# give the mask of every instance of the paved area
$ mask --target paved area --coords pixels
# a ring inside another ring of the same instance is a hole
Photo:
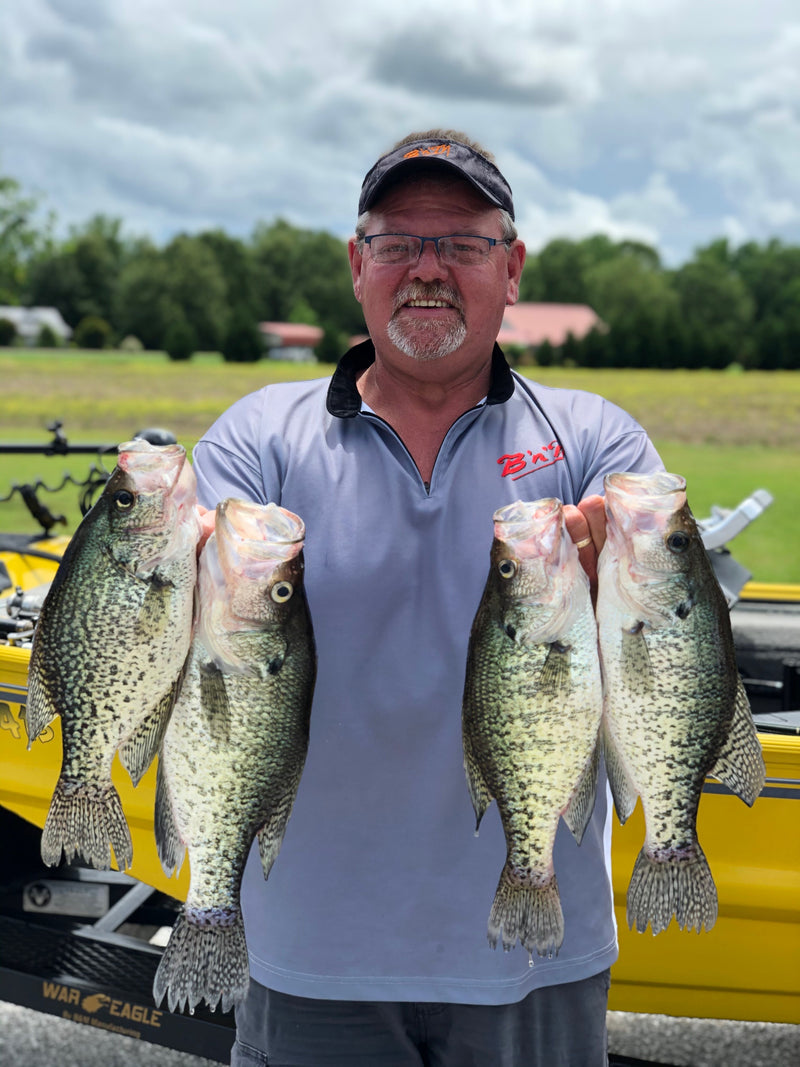
[[[610,1052],[626,1056],[653,1061],[675,1067],[800,1067],[800,1026],[779,1024],[681,1018],[659,1015],[641,1015],[609,1011],[608,1018]]]
[[[663,1016],[609,1012],[610,1049],[612,1053],[678,1067],[798,1067],[800,1063],[800,1026],[672,1018]],[[0,1002],[0,1063],[5,1067],[218,1067],[214,1061],[124,1037],[6,1003]]]

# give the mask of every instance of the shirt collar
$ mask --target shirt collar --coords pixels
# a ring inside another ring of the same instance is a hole
[[[352,418],[359,414],[361,407],[361,398],[356,385],[359,374],[374,362],[375,358],[374,346],[371,340],[367,340],[348,350],[339,361],[330,382],[327,395],[327,409],[332,415],[342,418]],[[495,343],[492,354],[491,377],[489,389],[486,399],[487,404],[497,404],[506,402],[513,394],[515,386],[511,370],[499,345]]]

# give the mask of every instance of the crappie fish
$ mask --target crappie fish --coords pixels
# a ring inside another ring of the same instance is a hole
[[[497,800],[508,850],[488,922],[489,943],[495,948],[500,937],[507,951],[519,940],[525,948],[542,956],[557,953],[564,936],[563,915],[553,863],[553,851],[559,819],[562,815],[579,844],[594,806],[597,771],[597,744],[602,711],[602,695],[595,622],[587,578],[565,526],[561,501],[545,499],[532,502],[518,501],[495,511],[490,571],[471,631],[462,714],[464,759],[470,793],[478,824],[492,799]]]
[[[304,525],[298,517],[274,504],[262,506],[230,498],[216,507],[215,530],[201,553],[199,569],[199,621],[185,680],[162,745],[157,783],[155,822],[159,855],[166,874],[179,870],[188,848],[191,872],[188,894],[154,979],[154,998],[159,1005],[166,994],[170,1010],[186,1005],[191,1012],[203,998],[212,1009],[221,1000],[224,1011],[247,995],[249,966],[240,903],[240,886],[249,850],[256,836],[266,879],[280,848],[305,761],[316,666],[315,642],[303,584]]]
[[[727,604],[716,579],[686,498],[686,481],[679,475],[663,473],[648,475],[617,473],[606,476],[607,541],[600,555],[597,612],[605,693],[604,728],[605,759],[617,815],[624,824],[641,795],[646,825],[646,839],[635,864],[627,896],[627,924],[644,933],[649,923],[655,935],[667,928],[673,916],[681,928],[711,929],[717,917],[717,892],[709,866],[697,838],[696,819],[704,778],[711,773],[751,806],[764,786],[765,768],[746,694],[738,674]]]
[[[153,446],[143,439],[120,444],[117,465],[102,493],[72,537],[44,603],[33,642],[26,713],[29,745],[58,714],[62,717],[63,763],[41,838],[42,859],[49,866],[79,854],[96,868],[108,869],[111,845],[121,870],[132,863],[131,835],[110,772],[116,751],[137,785],[159,747],[190,646],[199,531],[195,477],[181,445]]]

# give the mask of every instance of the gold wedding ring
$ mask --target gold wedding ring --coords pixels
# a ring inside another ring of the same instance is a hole
[[[587,536],[587,537],[575,543],[578,550],[586,547],[592,543],[592,536]]]

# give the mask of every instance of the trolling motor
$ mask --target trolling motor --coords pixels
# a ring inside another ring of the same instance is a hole
[[[766,489],[758,489],[733,509],[724,509],[712,505],[710,517],[698,521],[702,541],[709,555],[716,576],[730,608],[736,603],[743,587],[752,576],[750,572],[735,560],[726,546],[736,536],[767,509],[773,502],[773,497]]]

